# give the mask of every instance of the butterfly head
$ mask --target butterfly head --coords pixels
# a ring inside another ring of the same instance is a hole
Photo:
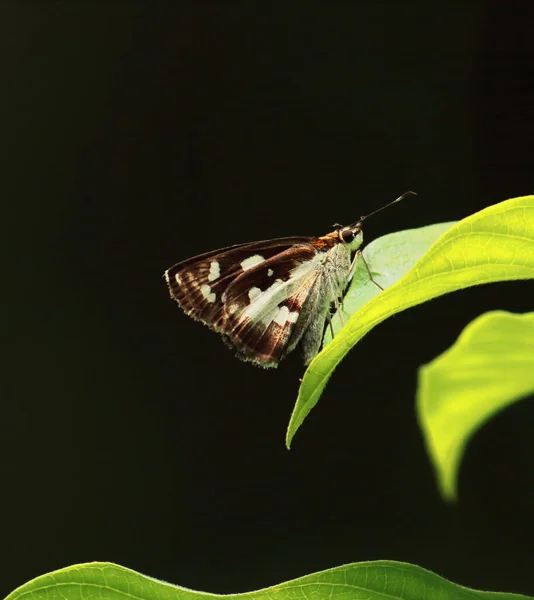
[[[363,242],[362,222],[361,220],[349,226],[341,227],[337,232],[338,237],[340,241],[350,248],[351,252],[357,250]]]
[[[362,234],[363,221],[369,217],[402,200],[407,196],[412,195],[418,195],[412,191],[408,191],[393,201],[360,218],[358,221],[351,225],[339,228],[336,232],[340,241],[349,247],[351,251],[357,250],[361,245],[363,241],[363,232]]]

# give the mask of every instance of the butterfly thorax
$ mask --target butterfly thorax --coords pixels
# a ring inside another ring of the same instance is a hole
[[[307,365],[319,351],[321,346],[325,328],[331,316],[330,311],[332,306],[339,308],[347,286],[352,276],[351,270],[353,253],[358,249],[364,239],[360,229],[350,242],[343,242],[339,231],[337,231],[317,239],[315,245],[318,249],[322,246],[322,242],[326,242],[325,247],[334,242],[326,251],[319,250],[318,255],[323,254],[321,268],[317,279],[300,314],[304,327],[301,332],[295,331],[287,351],[292,351],[296,345],[300,345],[304,356],[304,361]]]

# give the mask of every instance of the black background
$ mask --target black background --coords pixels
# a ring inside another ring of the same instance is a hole
[[[348,562],[390,558],[416,563],[467,586],[534,594],[531,573],[534,542],[533,404],[520,402],[492,421],[471,442],[461,471],[459,505],[441,503],[414,415],[416,368],[447,348],[471,319],[488,309],[532,310],[532,285],[526,282],[491,285],[456,293],[400,314],[371,332],[345,359],[287,453],[283,439],[303,368],[296,353],[276,371],[265,371],[236,360],[212,332],[184,316],[168,296],[161,274],[171,263],[230,243],[290,235],[327,233],[332,222],[350,222],[412,188],[420,193],[368,222],[367,240],[392,231],[460,218],[506,198],[533,193],[531,149],[534,132],[532,24],[516,2],[454,3],[368,1],[359,3],[257,2],[2,2],[0,20],[1,60],[3,279],[5,357],[3,361],[1,429],[1,542],[3,549],[0,595],[40,574],[78,562],[108,560],[175,583],[214,593],[247,591]]]

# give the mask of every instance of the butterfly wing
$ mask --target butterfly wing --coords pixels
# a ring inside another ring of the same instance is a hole
[[[250,272],[259,265],[297,245],[309,246],[310,237],[293,237],[238,245],[203,254],[176,264],[164,272],[171,297],[179,304],[188,315],[202,322],[219,333],[226,333],[226,317],[224,295],[234,281]]]
[[[224,296],[225,311],[227,316],[227,325],[224,332],[228,342],[238,350],[240,359],[251,361],[263,367],[276,367],[282,358],[297,345],[307,328],[319,295],[322,268],[326,255],[308,244],[292,247],[257,266],[249,272],[241,275],[229,286]]]

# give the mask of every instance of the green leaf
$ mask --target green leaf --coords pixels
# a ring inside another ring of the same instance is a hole
[[[534,392],[534,313],[518,315],[496,310],[478,317],[465,328],[453,346],[430,363],[420,368],[418,385],[417,404],[418,417],[437,476],[440,490],[443,497],[448,500],[456,500],[458,471],[466,444],[478,429],[498,411]]]
[[[38,577],[15,590],[4,600],[72,600],[200,600],[224,598],[228,600],[274,600],[337,600],[367,600],[372,597],[377,600],[517,600],[528,597],[515,594],[478,591],[455,584],[418,566],[392,561],[376,561],[345,565],[306,576],[268,588],[244,594],[217,595],[196,591],[162,582],[112,563],[91,563],[75,565]]]
[[[375,326],[387,318],[403,310],[444,294],[475,285],[507,280],[534,279],[534,195],[509,200],[487,208],[464,219],[449,229],[437,240],[420,260],[398,281],[374,297],[352,316],[349,321],[335,337],[314,359],[305,373],[287,431],[286,442],[288,449],[294,435],[308,414],[315,405],[335,368],[352,347]],[[365,253],[372,271],[376,271],[373,257]]]

